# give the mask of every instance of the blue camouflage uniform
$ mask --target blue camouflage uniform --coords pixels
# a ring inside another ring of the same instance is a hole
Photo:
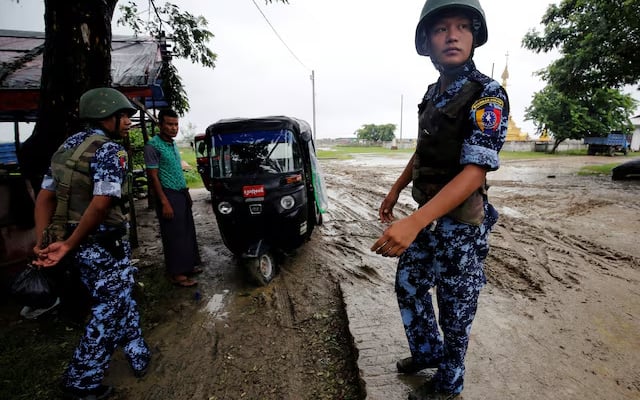
[[[437,222],[423,229],[412,244],[404,251],[399,260],[396,278],[396,291],[402,319],[413,359],[416,363],[424,365],[438,365],[438,370],[433,380],[437,390],[450,393],[459,393],[463,390],[464,361],[472,323],[475,315],[479,293],[486,282],[483,263],[488,253],[488,234],[498,218],[498,213],[484,196],[485,219],[478,226],[461,222],[449,216],[442,216]],[[471,107],[468,115],[471,131],[463,140],[459,161],[461,165],[476,164],[491,172],[499,168],[498,154],[505,140],[509,108],[506,92],[497,82],[477,71],[473,62],[469,60],[464,66],[460,75],[442,94],[438,94],[438,85],[433,85],[425,95],[425,100],[433,101],[436,108],[443,108],[458,94],[465,83],[471,79],[482,84],[482,89],[478,98]],[[439,316],[437,321],[435,314],[430,290],[436,287]],[[438,323],[444,334],[439,334]]]
[[[150,360],[150,351],[142,336],[136,302],[132,297],[136,268],[131,265],[131,245],[125,237],[120,240],[120,252],[105,248],[102,244],[88,238],[72,254],[73,266],[79,269],[81,280],[88,289],[93,299],[92,315],[85,332],[63,377],[63,386],[71,389],[91,390],[100,386],[112,354],[117,345],[121,346],[134,372],[145,370]],[[90,169],[93,180],[93,195],[104,195],[120,198],[127,169],[126,152],[122,146],[112,141],[107,141],[98,148],[90,163]],[[102,131],[96,128],[70,136],[61,146],[67,149],[76,147],[91,135],[105,135]],[[42,184],[42,189],[56,192],[56,183],[50,169]],[[107,234],[115,229],[126,230],[128,226],[116,227],[100,223],[96,235]]]

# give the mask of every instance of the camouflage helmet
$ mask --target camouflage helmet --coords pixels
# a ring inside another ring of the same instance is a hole
[[[433,18],[443,11],[450,10],[460,10],[469,13],[472,19],[474,39],[474,47],[478,47],[486,43],[488,35],[485,14],[480,4],[479,0],[426,0],[421,13],[419,22],[416,29],[415,42],[417,53],[424,56],[429,56],[428,39],[428,33],[430,26],[433,22]]]
[[[81,119],[100,120],[107,118],[120,111],[124,111],[130,116],[134,114],[137,110],[126,97],[122,93],[115,89],[106,87],[101,87],[88,90],[80,97],[79,104],[79,116]]]

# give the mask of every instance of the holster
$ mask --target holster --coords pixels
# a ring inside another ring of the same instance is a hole
[[[127,237],[127,232],[125,228],[118,228],[116,229],[97,233],[89,236],[89,241],[97,244],[103,248],[112,255],[115,259],[123,259],[126,255],[124,244],[123,240]]]

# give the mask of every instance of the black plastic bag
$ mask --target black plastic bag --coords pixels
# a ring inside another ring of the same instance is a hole
[[[19,303],[32,309],[45,309],[50,307],[56,302],[57,296],[54,290],[51,282],[43,270],[28,264],[26,269],[17,275],[12,284],[11,288],[11,292]]]

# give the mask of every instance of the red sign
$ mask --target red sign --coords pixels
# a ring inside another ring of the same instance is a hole
[[[243,197],[246,198],[255,198],[264,197],[265,195],[265,190],[264,185],[255,185],[251,186],[244,186],[243,189]]]

